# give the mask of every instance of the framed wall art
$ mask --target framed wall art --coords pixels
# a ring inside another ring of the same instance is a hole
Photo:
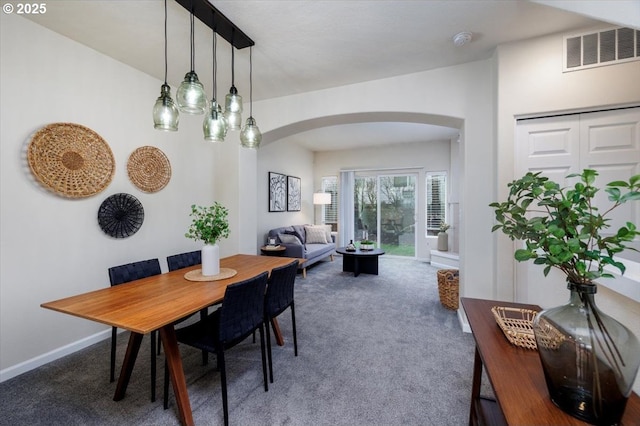
[[[284,212],[287,208],[287,176],[283,174],[273,172],[269,172],[269,212]]]
[[[287,211],[301,211],[301,178],[292,176],[287,176]]]

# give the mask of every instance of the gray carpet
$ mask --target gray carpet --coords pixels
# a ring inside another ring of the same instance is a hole
[[[278,318],[286,343],[273,349],[275,381],[265,394],[262,382],[259,344],[249,339],[229,351],[228,366],[230,423],[241,425],[467,425],[471,386],[474,344],[472,336],[461,331],[456,313],[445,309],[439,304],[436,280],[436,269],[423,262],[382,256],[380,260],[380,276],[362,275],[355,277],[342,271],[342,259],[338,256],[334,262],[322,262],[309,269],[307,280],[298,275],[296,283],[296,304],[299,356],[293,356],[290,314],[288,310]],[[171,392],[169,410],[162,408],[163,354],[158,360],[157,402],[149,401],[149,343],[145,338],[125,399],[119,402],[112,401],[115,383],[109,383],[109,340],[105,341],[0,384],[0,425],[178,425],[177,408]],[[221,424],[223,419],[219,378],[213,354],[209,366],[202,366],[199,351],[182,346],[181,350],[195,423],[199,425]],[[118,362],[122,360],[127,340],[126,334],[120,334]]]

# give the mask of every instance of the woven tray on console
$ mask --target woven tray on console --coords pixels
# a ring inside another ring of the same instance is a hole
[[[498,325],[502,330],[505,336],[511,344],[528,349],[538,349],[533,331],[532,324],[537,312],[533,310],[514,308],[508,307],[494,306],[491,310],[495,318]]]

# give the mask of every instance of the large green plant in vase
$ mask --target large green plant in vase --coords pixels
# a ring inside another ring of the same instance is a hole
[[[229,236],[228,209],[218,202],[214,202],[212,206],[204,206],[192,205],[190,215],[192,222],[185,236],[196,241],[202,241],[204,245],[201,252],[202,264],[202,276],[214,276],[220,274],[219,258],[220,260],[218,241]]]
[[[500,230],[513,240],[521,240],[525,245],[515,251],[515,259],[542,265],[545,277],[553,267],[565,274],[570,295],[568,303],[562,306],[544,310],[535,317],[533,328],[547,385],[552,401],[565,412],[584,421],[599,425],[614,425],[620,422],[640,364],[640,343],[633,333],[622,324],[599,310],[595,303],[596,281],[600,278],[613,278],[611,267],[624,273],[625,265],[614,257],[626,249],[635,250],[627,246],[640,234],[633,223],[628,222],[616,230],[611,230],[611,212],[623,204],[640,200],[640,175],[633,176],[627,181],[610,182],[604,189],[610,202],[609,207],[595,206],[594,199],[599,190],[594,184],[598,174],[595,170],[585,169],[579,174],[570,174],[567,178],[580,178],[573,186],[564,188],[538,173],[529,173],[509,184],[509,193],[506,201],[491,203],[497,223],[491,231]]]

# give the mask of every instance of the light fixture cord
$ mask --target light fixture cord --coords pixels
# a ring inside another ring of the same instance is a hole
[[[217,41],[215,28],[215,24],[212,30],[213,41],[212,45],[213,67],[212,79],[213,91],[213,99],[216,99],[217,93],[216,80],[217,68],[216,51],[217,45],[216,47]]]
[[[193,1],[191,1],[191,5],[190,24],[191,28],[190,29],[190,38],[191,46],[190,50],[191,60],[191,71],[194,71],[194,56],[195,52],[194,41],[194,10]]]
[[[167,0],[164,0],[164,15],[165,13],[164,20],[164,57],[165,61],[164,76],[164,83],[166,86],[167,82],[167,73],[168,67],[167,63],[168,61],[167,56],[168,58],[167,47]]]
[[[234,48],[233,43],[231,47],[232,51],[232,86],[234,86],[235,77],[234,66]],[[232,42],[233,40],[233,35],[232,37]]]
[[[250,46],[250,113],[250,117],[252,117],[252,46]]]

